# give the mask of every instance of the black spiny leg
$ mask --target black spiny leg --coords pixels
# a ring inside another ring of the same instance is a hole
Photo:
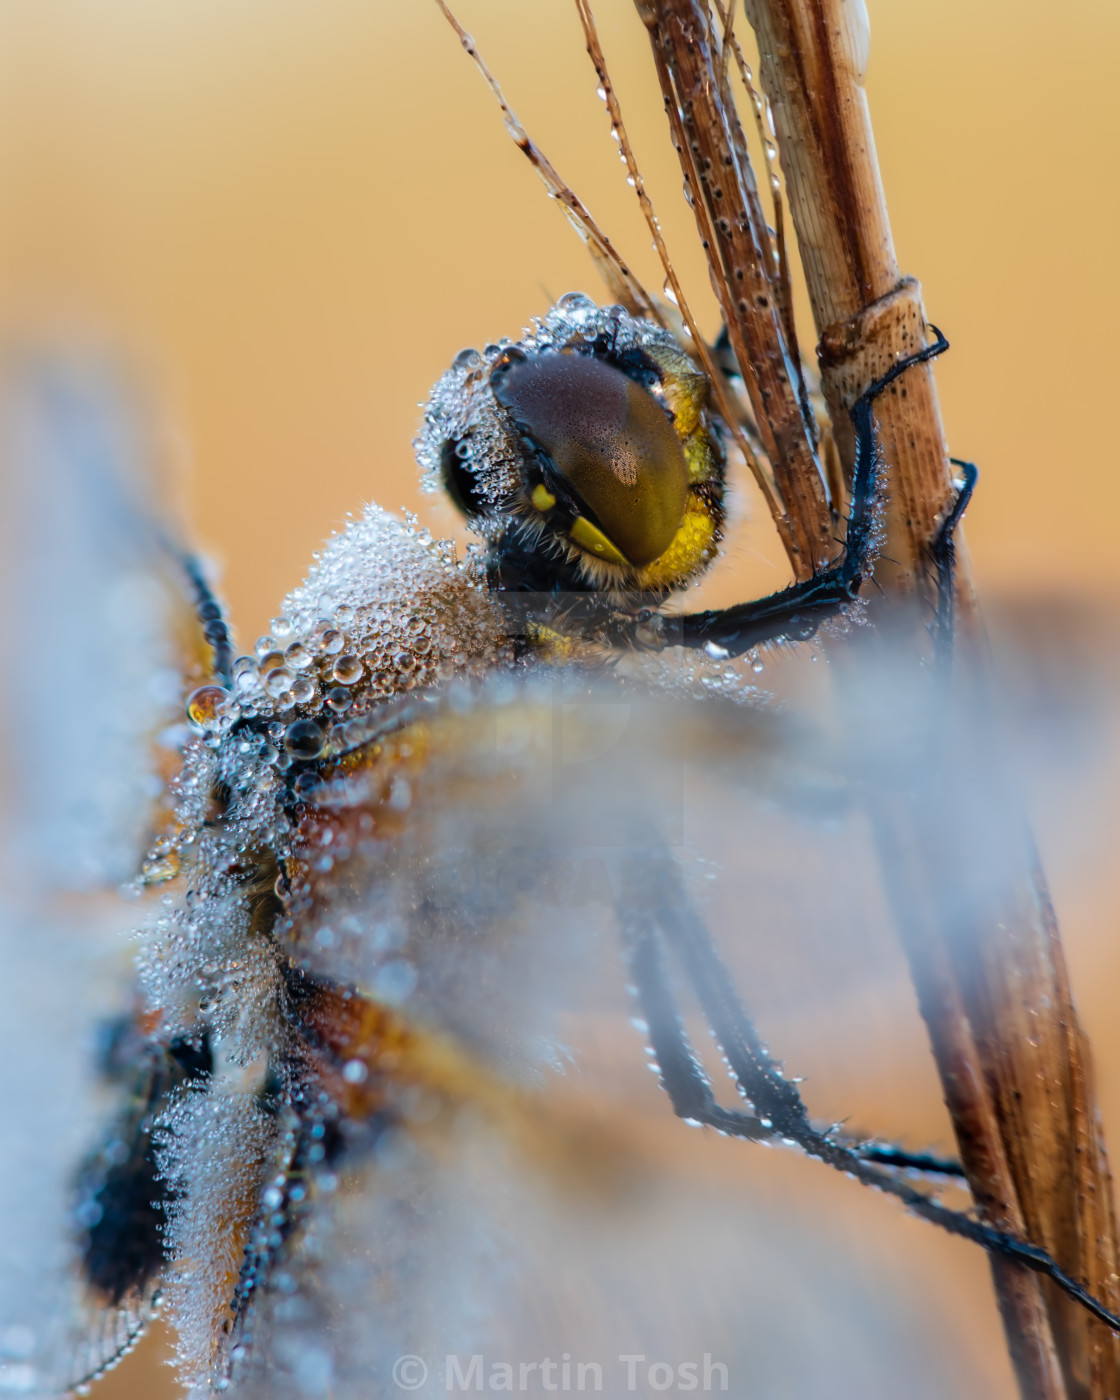
[[[706,1019],[743,1097],[753,1105],[764,1133],[738,1133],[744,1136],[773,1135],[796,1145],[811,1156],[901,1200],[915,1214],[949,1232],[1045,1276],[1113,1330],[1120,1333],[1120,1319],[1063,1270],[1044,1249],[983,1224],[970,1215],[947,1208],[887,1170],[885,1161],[813,1128],[796,1085],[785,1078],[770,1057],[737,994],[704,923],[686,901],[672,862],[666,859],[658,864],[646,890],[666,941],[679,958]],[[712,1092],[688,1048],[664,974],[652,999],[643,1003],[660,1013],[661,1027],[667,1023],[662,1007],[670,1007],[679,1039],[710,1102]],[[697,1119],[736,1132],[708,1116]],[[910,1159],[903,1157],[896,1165],[910,1165]],[[694,1097],[703,1109],[702,1093]],[[670,1087],[675,1109],[678,1100]],[[640,942],[630,945],[640,951]]]
[[[727,1135],[762,1141],[774,1136],[774,1129],[752,1114],[723,1107],[716,1101],[708,1077],[695,1056],[676,1005],[664,959],[657,921],[648,911],[620,910],[632,986],[644,1015],[649,1040],[661,1081],[677,1116],[688,1122],[714,1127]],[[870,1141],[855,1149],[863,1160],[898,1169],[907,1169],[933,1175],[963,1176],[958,1162],[925,1154],[912,1154],[892,1145]],[[764,1054],[754,1035],[759,1054]]]
[[[873,401],[912,366],[928,361],[948,349],[948,342],[935,326],[929,327],[936,337],[934,343],[899,361],[860,395],[849,412],[857,443],[851,506],[843,552],[837,562],[805,581],[762,599],[728,608],[682,615],[674,643],[696,649],[714,645],[735,656],[761,643],[782,638],[805,639],[813,635],[820,623],[854,600],[871,566],[878,473],[877,448],[872,409]]]
[[[944,660],[950,655],[954,628],[954,591],[956,552],[955,547],[955,532],[970,501],[978,479],[978,470],[974,463],[950,457],[950,462],[962,470],[962,481],[953,504],[941,524],[929,548],[930,555],[937,570],[938,584],[938,599],[934,635],[938,655]]]
[[[864,1160],[900,1170],[907,1170],[929,1175],[963,1178],[965,1174],[962,1166],[956,1159],[940,1157],[930,1153],[911,1152],[888,1143],[873,1142],[865,1144],[858,1149],[858,1155]]]
[[[656,931],[650,924],[639,931],[632,927],[628,939],[628,956],[630,975],[647,1024],[650,1043],[656,1059],[662,1085],[668,1094],[675,1114],[685,1121],[714,1127],[727,1134],[757,1141],[771,1137],[773,1132],[754,1115],[725,1108],[717,1103],[707,1076],[693,1053],[673,998]]]
[[[214,677],[219,683],[228,688],[232,686],[232,642],[228,626],[222,611],[207,581],[196,556],[170,546],[179,562],[193,591],[196,613],[205,638],[213,653],[212,669]]]

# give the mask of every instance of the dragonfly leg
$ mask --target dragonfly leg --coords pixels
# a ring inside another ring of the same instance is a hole
[[[232,685],[232,667],[233,655],[232,640],[227,620],[206,578],[198,557],[191,553],[171,547],[185,574],[191,589],[197,618],[204,636],[212,651],[212,670],[215,680],[228,688]]]
[[[803,640],[812,636],[823,622],[854,601],[873,564],[880,468],[879,451],[872,407],[874,400],[912,366],[928,361],[948,349],[948,340],[934,327],[935,342],[897,362],[859,396],[849,411],[857,443],[851,505],[840,559],[807,579],[764,598],[727,608],[687,614],[675,619],[674,644],[694,648],[718,648],[729,655],[737,655],[755,646],[784,639]],[[938,537],[949,540],[959,514],[954,506]]]
[[[955,532],[974,492],[979,473],[974,463],[951,457],[950,462],[962,470],[962,483],[952,504],[929,547],[929,552],[937,572],[938,585],[936,617],[933,631],[938,654],[944,660],[950,653],[953,639],[955,602],[954,593],[956,554]]]
[[[813,1127],[796,1085],[783,1077],[761,1040],[738,996],[705,924],[688,904],[671,861],[659,864],[661,886],[654,903],[665,939],[681,962],[689,982],[741,1093],[753,1106],[765,1128],[831,1166],[898,1199],[916,1215],[993,1253],[1016,1261],[1052,1280],[1060,1289],[1115,1331],[1120,1332],[1120,1319],[1066,1272],[1046,1251],[1025,1240],[990,1227],[972,1216],[945,1206],[888,1170],[888,1164],[866,1158],[861,1150]]]

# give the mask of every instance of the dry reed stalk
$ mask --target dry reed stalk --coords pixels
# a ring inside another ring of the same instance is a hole
[[[1094,1093],[1089,1048],[1074,1008],[1058,931],[1042,874],[1026,837],[1019,886],[1010,899],[984,910],[963,936],[946,899],[959,834],[939,829],[918,802],[871,814],[888,886],[974,1199],[989,1223],[1041,1246],[1114,1311],[1120,1299],[1112,1186]],[[861,390],[900,356],[927,342],[919,284],[901,275],[895,256],[862,80],[867,48],[866,14],[858,0],[743,0],[761,54],[761,84],[772,104],[788,196],[820,341],[821,374],[835,434],[850,472],[853,446],[847,410]],[[635,0],[649,33],[673,133],[738,359],[755,365],[755,383],[744,373],[766,443],[793,527],[777,522],[797,577],[820,539],[824,498],[811,435],[796,439],[796,377],[789,374],[781,318],[766,304],[763,280],[772,275],[758,247],[754,178],[743,166],[741,129],[726,100],[727,67],[719,33],[706,0]],[[892,598],[930,602],[928,543],[953,496],[948,457],[931,370],[921,365],[877,402],[876,411],[883,454],[890,470],[885,547],[875,577]],[[1120,1394],[1120,1342],[1101,1323],[1019,1266],[993,1256],[993,1274],[1019,1387],[1028,1400],[1099,1400]],[[966,560],[956,574],[958,611],[969,646],[956,682],[982,694],[985,663]],[[1012,807],[998,806],[1006,822],[1019,821]]]
[[[796,578],[807,578],[833,551],[833,527],[817,453],[816,431],[787,336],[780,291],[775,290],[773,252],[736,110],[724,99],[727,84],[713,83],[714,55],[704,24],[691,29],[692,43],[670,46],[664,43],[656,14],[662,7],[638,3],[649,28],[674,144],[678,152],[701,239],[713,270],[713,284],[784,511],[774,518]]]

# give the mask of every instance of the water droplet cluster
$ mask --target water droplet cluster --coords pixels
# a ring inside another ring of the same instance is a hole
[[[161,1129],[160,1167],[173,1190],[165,1233],[174,1260],[164,1285],[176,1329],[183,1380],[193,1395],[228,1388],[224,1360],[214,1361],[214,1321],[223,1315],[228,1304],[229,1279],[212,1267],[213,1261],[240,1258],[240,1249],[231,1254],[231,1202],[256,1197],[278,1135],[276,1122],[264,1112],[253,1096],[216,1091],[208,1093],[191,1092],[178,1099],[164,1117]]]
[[[193,734],[174,788],[178,828],[158,841],[145,866],[149,883],[185,870],[184,891],[168,896],[144,942],[140,962],[144,989],[169,1026],[189,1031],[196,1008],[232,1063],[247,1064],[271,1043],[276,987],[275,955],[257,934],[253,900],[245,889],[262,879],[277,880],[277,898],[288,899],[281,872],[306,836],[293,812],[321,789],[320,760],[369,742],[388,703],[491,665],[504,653],[500,619],[471,562],[460,563],[452,546],[373,507],[328,542],[303,586],[292,593],[251,656],[237,658],[231,692],[213,684],[197,688],[187,700],[186,716]],[[411,799],[407,777],[395,775],[384,796],[390,809],[405,811]],[[314,868],[329,869],[338,851],[315,852]],[[407,995],[401,978],[385,987],[386,997]]]
[[[495,648],[498,636],[497,617],[471,561],[459,562],[451,543],[435,541],[410,518],[403,526],[377,507],[373,507],[328,543],[306,583],[287,598],[283,610],[256,644],[255,656],[240,657],[234,665],[237,715],[275,717],[291,724],[314,718],[326,735],[341,717],[355,718],[407,690],[430,686]],[[296,758],[315,758],[316,752],[296,752],[286,730],[278,749]]]

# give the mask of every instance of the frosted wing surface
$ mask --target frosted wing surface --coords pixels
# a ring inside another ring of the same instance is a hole
[[[320,758],[289,763],[240,751],[237,728],[195,741],[187,771],[201,793],[231,790],[222,821],[205,823],[212,799],[198,797],[186,870],[190,899],[174,901],[147,954],[182,961],[162,995],[185,1029],[197,1015],[226,1062],[222,1087],[171,1106],[162,1161],[179,1194],[173,1212],[170,1300],[194,1394],[365,1396],[406,1355],[430,1368],[422,1394],[446,1393],[447,1367],[534,1365],[564,1356],[619,1373],[625,1355],[675,1367],[714,1360],[739,1377],[767,1376],[792,1394],[883,1394],[909,1372],[920,1394],[962,1393],[949,1360],[931,1352],[918,1303],[850,1259],[823,1217],[810,1228],[704,1176],[659,1094],[648,1107],[666,1148],[631,1140],[642,1032],[629,1032],[617,910],[654,864],[678,867],[685,893],[708,916],[768,1027],[779,975],[806,996],[796,952],[821,929],[833,945],[821,978],[869,976],[878,950],[865,951],[870,853],[845,795],[852,775],[913,736],[883,717],[914,706],[904,680],[875,676],[876,702],[845,753],[809,704],[779,713],[722,698],[706,706],[651,692],[639,674],[595,679],[556,672],[476,678],[462,664],[446,693],[403,692],[378,707],[361,743],[337,745],[325,714]],[[267,848],[278,900],[267,940],[243,872]],[[999,880],[999,847],[978,842],[977,863]],[[841,917],[819,906],[825,886]]]
[[[98,1031],[103,1019],[116,1010],[127,973],[127,945],[120,933],[122,921],[103,921],[5,897],[0,908],[0,950],[5,974],[0,979],[0,1096],[6,1128],[0,1162],[0,1201],[4,1202],[0,1246],[0,1394],[52,1394],[73,1376],[93,1372],[113,1356],[143,1319],[91,1313],[77,1275],[78,1238],[85,1222],[76,1218],[75,1178],[109,1107],[97,1064]]]
[[[5,608],[0,630],[6,660],[0,684],[4,789],[0,913],[0,1098],[7,1126],[0,1168],[4,1221],[0,1236],[0,1393],[52,1393],[74,1378],[95,1372],[126,1348],[146,1322],[151,1297],[123,1297],[119,1309],[95,1307],[79,1276],[80,1241],[98,1207],[79,1200],[76,1178],[114,1107],[100,1070],[104,1026],[127,1005],[131,963],[127,929],[136,914],[108,896],[59,898],[58,891],[114,885],[136,874],[167,770],[177,766],[186,731],[180,724],[188,651],[183,594],[154,520],[150,452],[129,397],[107,366],[58,356],[9,362],[0,392]]]
[[[348,1163],[316,1180],[307,1221],[252,1319],[253,1344],[235,1371],[234,1393],[257,1400],[297,1400],[324,1395],[346,1400],[399,1390],[398,1376],[424,1398],[483,1390],[646,1392],[667,1378],[734,1395],[771,1394],[856,1400],[903,1391],[927,1399],[961,1393],[959,1370],[926,1330],[916,1290],[848,1262],[845,1241],[822,1220],[784,1221],[712,1181],[657,1170],[648,1156],[635,1157],[601,1130],[578,1148],[580,1167],[568,1162],[548,1173],[538,1161],[512,1156],[508,1145],[465,1121],[437,1153],[400,1134],[382,1140],[367,1160]]]
[[[23,366],[0,386],[0,449],[3,459],[7,607],[2,631],[6,664],[0,697],[9,731],[21,735],[6,756],[9,790],[18,798],[21,820],[10,838],[26,873],[69,888],[111,884],[134,876],[162,783],[158,769],[178,760],[184,693],[186,602],[175,564],[157,535],[151,451],[127,396],[106,367],[47,362]]]

